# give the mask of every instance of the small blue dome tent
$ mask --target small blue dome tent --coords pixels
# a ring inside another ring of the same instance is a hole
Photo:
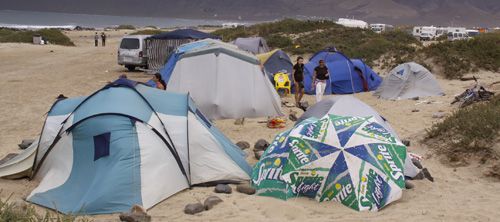
[[[69,214],[97,214],[121,212],[127,211],[136,204],[148,209],[178,192],[197,184],[215,183],[219,181],[239,181],[248,180],[251,168],[245,161],[245,154],[218,130],[212,124],[198,109],[188,94],[171,93],[153,88],[125,79],[119,79],[87,97],[68,98],[58,100],[49,111],[39,139],[31,173],[36,180],[40,182],[27,198],[30,202]]]
[[[289,74],[289,79],[293,82],[292,74],[293,70],[293,63],[292,63],[290,58],[284,51],[277,49],[267,53],[257,55],[257,56],[261,62],[267,75],[268,75],[270,80],[274,83],[274,74],[278,73],[279,72],[284,71]]]
[[[312,78],[314,73],[314,69],[318,64],[320,60],[324,60],[328,68],[330,75],[330,84],[328,84],[325,90],[325,94],[349,94],[367,91],[372,91],[378,88],[382,81],[382,79],[368,66],[361,60],[357,59],[350,59],[346,56],[334,48],[328,48],[314,54],[305,66],[304,80],[305,90],[307,94],[313,94],[315,93],[311,86]]]

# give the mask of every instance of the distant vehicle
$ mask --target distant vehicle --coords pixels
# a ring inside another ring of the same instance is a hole
[[[120,46],[118,50],[118,55],[117,57],[119,65],[124,65],[129,71],[133,71],[137,67],[142,67],[147,69],[148,65],[147,63],[146,46],[145,39],[151,35],[128,35],[123,37],[121,41]]]
[[[480,33],[480,31],[475,29],[469,29],[467,30],[466,31],[466,32],[469,38],[471,38],[479,35]]]
[[[464,40],[469,39],[469,37],[466,32],[449,32],[448,35],[448,39],[449,41]]]
[[[434,35],[433,35],[430,33],[421,33],[419,38],[421,42],[422,41],[430,41],[434,39]]]
[[[343,18],[339,18],[335,23],[346,27],[356,28],[360,28],[365,29],[369,28],[369,26],[367,22],[360,20]]]
[[[437,32],[438,28],[433,26],[415,26],[413,30],[413,36],[414,36],[420,40],[423,41],[428,41],[432,40],[437,37]]]
[[[370,24],[370,28],[373,32],[377,33],[381,33],[383,32],[392,30],[394,27],[392,25],[386,24]]]
[[[244,26],[244,24],[240,23],[223,23],[222,26],[224,28],[238,28],[236,27]]]

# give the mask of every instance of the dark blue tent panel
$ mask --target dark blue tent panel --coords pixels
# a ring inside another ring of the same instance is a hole
[[[220,37],[207,33],[192,29],[179,29],[169,32],[161,33],[150,37],[148,38],[155,39],[208,39],[206,38],[215,39],[220,39]]]
[[[314,69],[318,64],[320,60],[324,60],[328,68],[330,75],[330,85],[328,83],[324,94],[349,94],[367,91],[372,91],[378,88],[382,81],[382,79],[368,66],[361,60],[357,59],[350,59],[343,54],[333,49],[327,49],[317,53],[311,57],[310,61],[305,65],[304,84],[306,93],[311,94],[315,93],[311,86],[312,78],[314,71]]]

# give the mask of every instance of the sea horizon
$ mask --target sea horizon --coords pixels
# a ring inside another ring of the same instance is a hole
[[[180,18],[158,17],[119,16],[111,15],[101,15],[87,14],[71,13],[49,12],[28,11],[8,10],[0,10],[0,27],[15,28],[38,27],[48,27],[52,26],[61,27],[71,27],[78,26],[88,28],[100,28],[115,27],[119,25],[132,25],[138,27],[154,26],[160,28],[193,27],[197,26],[210,25],[216,26],[225,23],[241,23],[248,24],[255,23],[255,21],[226,20],[208,19],[190,19]]]

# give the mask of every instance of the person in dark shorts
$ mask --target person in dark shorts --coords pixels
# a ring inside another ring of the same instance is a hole
[[[95,47],[98,47],[98,43],[99,37],[97,32],[96,32],[94,37],[95,43]]]
[[[105,33],[103,31],[101,34],[102,45],[104,48],[106,41],[106,37],[107,37]]]
[[[299,56],[296,63],[293,67],[293,75],[295,87],[295,98],[296,106],[299,107],[301,106],[301,101],[304,94],[304,82],[303,84],[304,76],[304,60],[303,58]]]
[[[329,73],[328,68],[325,63],[324,60],[320,60],[318,65],[314,70],[314,72],[312,84],[312,88],[315,89],[316,93],[316,102],[317,102],[321,101],[329,79]]]

